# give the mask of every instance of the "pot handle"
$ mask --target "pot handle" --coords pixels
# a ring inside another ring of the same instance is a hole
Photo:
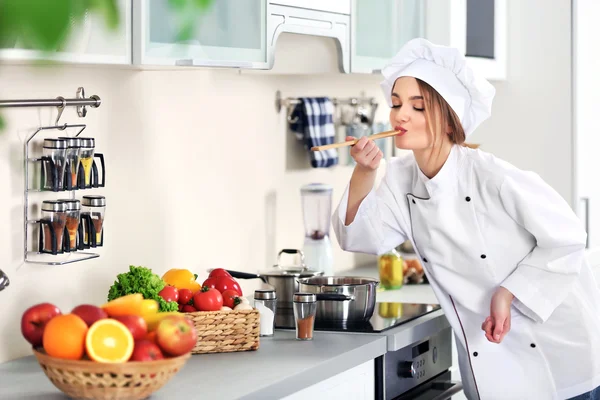
[[[238,271],[226,270],[233,278],[244,279],[263,279],[260,275]]]
[[[319,293],[315,295],[318,301],[326,300],[324,301],[352,301],[355,299],[354,296],[350,296],[342,294],[328,293]]]

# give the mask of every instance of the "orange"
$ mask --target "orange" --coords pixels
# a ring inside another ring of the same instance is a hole
[[[113,300],[101,306],[101,307],[110,317],[128,315],[136,315],[140,316],[143,302],[143,296],[139,292],[134,294],[126,295]]]
[[[84,354],[85,339],[88,329],[87,325],[82,318],[74,314],[57,315],[49,321],[44,329],[43,338],[43,347],[47,354],[53,357],[65,359],[77,360],[82,358]]]
[[[131,356],[134,349],[134,340],[132,335],[128,328],[122,323],[113,319],[103,319],[96,322],[90,327],[86,336],[85,341],[86,350],[89,358],[95,361],[105,363],[120,363],[127,362]]]

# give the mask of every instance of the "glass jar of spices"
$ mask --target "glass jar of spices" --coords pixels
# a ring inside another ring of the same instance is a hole
[[[59,137],[59,139],[65,140],[67,144],[66,156],[65,171],[64,186],[66,190],[70,190],[77,189],[78,185],[78,180],[77,182],[80,161],[81,143],[81,139],[73,137],[74,138],[66,137]]]
[[[312,293],[295,293],[293,297],[293,307],[296,330],[296,340],[313,340],[314,323],[315,321],[317,306],[317,302],[316,295]]]
[[[68,234],[68,246],[66,246],[67,241],[65,239],[65,251],[77,251],[77,236],[80,220],[80,214],[81,204],[79,200],[73,199],[61,199],[57,201],[61,201],[67,205],[66,218],[66,234]]]
[[[83,245],[88,248],[91,247],[102,246],[103,244],[104,216],[105,218],[106,201],[104,196],[96,195],[83,196],[81,203],[81,223],[83,227]]]
[[[82,166],[82,170],[84,177],[81,183],[80,188],[87,188],[91,187],[92,165],[94,160],[95,142],[95,138],[80,138],[81,142],[80,143],[81,147],[80,152],[80,163]]]
[[[59,253],[63,253],[63,241],[66,222],[66,218],[67,206],[64,202],[52,200],[47,200],[42,202],[42,217],[40,221],[41,226],[40,239],[40,252],[56,254]]]
[[[254,307],[259,311],[260,317],[260,336],[273,336],[274,332],[277,301],[276,292],[272,289],[260,289],[254,291]]]
[[[44,140],[43,144],[42,169],[42,180],[43,178],[42,189],[47,190],[58,191],[63,190],[63,183],[67,146],[67,142],[62,139],[53,139],[49,138]]]

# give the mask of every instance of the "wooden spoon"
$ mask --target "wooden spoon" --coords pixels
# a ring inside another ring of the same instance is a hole
[[[315,146],[311,148],[311,151],[321,151],[336,148],[342,147],[351,146],[357,143],[359,139],[354,139],[356,140],[335,143],[321,146]],[[367,139],[374,140],[394,136],[402,133],[399,131],[388,131],[384,132],[368,136],[367,135]]]

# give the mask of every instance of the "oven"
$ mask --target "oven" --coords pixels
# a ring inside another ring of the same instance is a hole
[[[462,383],[451,380],[452,352],[452,332],[450,326],[397,350],[390,351],[375,360],[375,398],[386,400],[445,400],[462,391]]]

